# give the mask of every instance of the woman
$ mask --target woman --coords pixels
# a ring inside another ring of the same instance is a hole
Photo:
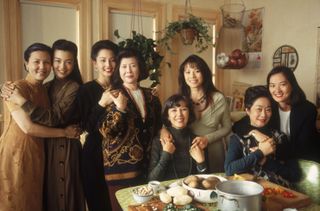
[[[198,136],[193,143],[197,143],[204,149],[208,144],[208,165],[209,167],[208,172],[223,172],[223,167],[225,155],[225,147],[222,138],[226,136],[231,130],[231,123],[230,114],[226,100],[222,93],[217,90],[212,81],[212,73],[206,62],[201,57],[194,55],[190,55],[180,66],[178,79],[179,85],[179,90],[181,94],[191,99],[193,103],[196,116],[196,120],[190,126],[193,133]],[[168,139],[168,135],[161,135],[162,139]]]
[[[100,40],[93,45],[91,51],[91,57],[94,68],[97,74],[97,78],[82,85],[79,90],[77,98],[78,111],[81,115],[81,128],[86,132],[82,155],[82,170],[84,189],[89,211],[109,211],[111,208],[108,191],[104,178],[103,161],[101,143],[102,137],[97,128],[98,119],[105,113],[105,106],[113,101],[109,96],[111,85],[111,77],[114,71],[115,65],[115,57],[118,52],[118,46],[109,40]]]
[[[38,123],[49,126],[59,127],[63,127],[68,124],[78,122],[73,113],[75,112],[75,98],[79,87],[82,83],[80,72],[77,59],[77,46],[71,41],[61,39],[54,42],[52,47],[53,51],[53,61],[54,79],[45,84],[51,104],[51,108],[45,108],[34,105],[31,101],[26,99],[18,93],[14,98],[20,98],[20,104],[24,111],[28,113],[32,121]],[[78,211],[85,210],[85,204],[83,190],[80,175],[80,162],[81,144],[79,140],[75,140],[71,142],[66,138],[58,138],[46,139],[45,145],[46,157],[46,162],[44,200],[44,208],[48,211],[63,210]]]
[[[233,130],[234,134],[230,138],[229,148],[228,149],[225,162],[225,171],[227,176],[244,173],[249,173],[260,176],[279,184],[289,186],[288,180],[293,181],[298,173],[297,168],[289,162],[283,153],[286,149],[288,145],[288,141],[286,136],[271,128],[269,122],[272,114],[271,103],[271,98],[266,87],[262,86],[256,86],[246,89],[245,96],[244,102],[247,115],[233,125]]]
[[[206,171],[205,152],[196,143],[192,144],[195,136],[188,127],[193,122],[195,118],[191,102],[185,97],[181,95],[173,95],[167,99],[167,100],[164,104],[162,115],[162,119],[163,123],[172,135],[173,141],[168,141],[163,140],[158,137],[153,138],[148,180],[165,180],[182,178],[192,174],[201,173],[205,173]]]
[[[319,154],[320,138],[316,128],[316,123],[317,113],[316,106],[307,100],[305,94],[299,85],[293,73],[289,68],[282,66],[278,66],[271,70],[267,77],[267,81],[268,87],[273,99],[274,104],[273,109],[273,115],[271,121],[274,127],[285,133],[289,138],[291,145],[289,152],[293,158],[311,159],[319,162],[320,158]]]
[[[100,123],[100,132],[103,137],[102,145],[104,164],[105,179],[108,185],[110,198],[112,203],[112,210],[121,210],[115,198],[115,192],[122,188],[146,182],[149,157],[152,139],[159,129],[161,124],[161,105],[158,97],[153,96],[150,89],[140,87],[139,82],[147,78],[148,74],[143,61],[139,53],[132,49],[124,49],[117,55],[117,63],[115,71],[112,77],[113,85],[113,91],[111,95],[113,102],[106,107],[106,111]]]
[[[34,124],[20,106],[11,102],[6,101],[6,105],[10,113],[5,121],[5,127],[0,142],[0,210],[31,210],[38,211],[42,210],[42,203],[44,168],[45,157],[44,156],[44,143],[40,137],[68,137],[73,138],[77,137],[78,132],[73,126],[66,129],[52,128]],[[48,107],[49,101],[46,90],[42,84],[51,72],[52,49],[44,44],[38,43],[34,43],[25,50],[24,55],[24,61],[25,68],[28,73],[25,80],[16,81],[14,84],[15,87],[14,92],[20,92],[25,99],[32,102],[36,106]],[[12,95],[7,100],[10,100],[18,95]]]

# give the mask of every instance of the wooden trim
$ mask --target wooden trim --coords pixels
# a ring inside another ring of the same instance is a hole
[[[219,10],[209,9],[192,8],[192,14],[198,17],[200,17],[209,22],[215,23],[216,29],[216,33],[219,33],[222,23]],[[172,56],[171,54],[171,60],[172,68],[171,77],[175,80],[177,80],[178,76],[179,65],[178,56],[177,54],[173,54]],[[184,17],[185,15],[185,8],[182,6],[173,6],[172,11],[173,16],[172,17],[172,21],[176,21]],[[223,78],[222,71],[219,71],[216,66],[215,77],[216,80],[214,82],[216,87],[220,90],[222,90],[223,84]],[[172,44],[172,48],[174,52],[178,52],[178,42],[177,40],[173,40]],[[178,84],[176,83],[172,83],[173,85],[172,90],[178,90]],[[216,35],[213,35],[217,37],[217,34]]]
[[[103,0],[102,25],[102,33],[103,39],[110,39],[109,36],[109,27],[105,27],[109,25],[109,16],[111,11],[114,10],[118,10],[131,13],[132,12],[133,0],[122,0],[121,2],[118,0]],[[164,8],[163,4],[152,2],[141,1],[142,10],[141,13],[146,13],[154,15],[156,22],[156,31],[160,31],[163,26],[162,23],[162,19],[164,12]]]
[[[20,0],[22,1],[14,0],[4,0],[3,18],[2,18],[4,25],[4,42],[5,46],[4,50],[5,60],[4,58],[5,64],[4,65],[6,72],[4,80],[15,80],[23,78],[21,68],[23,63],[22,52],[22,43],[21,20],[21,12],[20,8],[22,3],[40,4],[52,6],[61,6],[70,8],[75,8],[79,13],[79,54],[80,68],[84,82],[92,79],[92,73],[90,59],[91,37],[91,0]]]
[[[22,46],[21,33],[21,18],[20,5],[18,1],[7,0],[3,0],[3,11],[1,11],[2,15],[1,19],[3,27],[3,44],[4,48],[2,49],[4,58],[4,81],[12,80],[13,81],[22,78],[22,72],[21,68],[23,67],[23,62],[21,46]],[[11,15],[15,13],[17,15]]]

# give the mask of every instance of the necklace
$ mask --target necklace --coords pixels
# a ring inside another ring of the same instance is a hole
[[[203,96],[196,101],[197,102],[193,101],[192,101],[194,105],[199,106],[204,103],[206,102],[206,97],[204,94]]]
[[[173,153],[173,166],[174,174],[176,178],[181,178],[181,176],[179,176],[177,171],[176,168],[175,161],[174,157],[175,157]],[[188,173],[187,175],[191,175],[192,167],[192,158],[190,155],[189,158],[190,156],[189,161],[189,168]],[[188,140],[189,146],[191,146],[191,140],[189,135]],[[186,175],[182,175],[182,177],[185,177]]]

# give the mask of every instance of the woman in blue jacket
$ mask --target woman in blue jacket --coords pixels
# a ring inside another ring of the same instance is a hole
[[[295,180],[298,172],[295,163],[287,159],[286,149],[289,144],[286,135],[271,128],[269,122],[272,115],[271,102],[271,98],[266,87],[262,86],[255,86],[247,89],[245,93],[245,97],[244,102],[247,115],[243,118],[234,124],[233,129],[234,134],[230,138],[229,148],[228,149],[225,162],[225,167],[226,175],[230,176],[234,174],[249,173],[259,176],[271,181],[285,186],[289,186],[290,182]]]

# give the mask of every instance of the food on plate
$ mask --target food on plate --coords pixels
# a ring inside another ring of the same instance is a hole
[[[191,175],[187,176],[184,180],[184,181],[187,185],[188,184],[193,181],[197,181],[198,179],[198,177],[194,175]]]
[[[214,176],[210,176],[206,178],[201,177],[193,175],[192,178],[189,176],[185,178],[184,183],[188,186],[192,188],[204,189],[205,190],[215,189],[216,184],[221,181],[220,180],[220,179]]]
[[[244,177],[237,174],[234,174],[233,179],[234,180],[246,180]]]
[[[192,198],[188,195],[178,195],[173,198],[173,203],[176,205],[186,205],[192,202]]]
[[[202,211],[203,209],[197,207],[191,204],[185,205],[185,206],[181,208],[177,208],[177,206],[172,203],[167,204],[164,208],[163,211]]]
[[[172,202],[172,197],[166,192],[161,192],[159,195],[159,197],[162,202],[167,204],[168,203]]]
[[[202,183],[201,183],[205,190],[206,189],[214,189],[217,183],[221,181],[217,178],[212,176],[213,177],[209,177],[203,180]]]
[[[284,189],[280,187],[274,187],[276,188],[270,187],[265,187],[264,190],[263,195],[267,197],[269,196],[276,195],[280,195],[285,198],[294,198],[297,196],[294,193]]]
[[[168,194],[173,197],[181,195],[187,195],[188,191],[184,188],[180,186],[174,186],[176,187],[172,187],[167,190],[167,194]]]
[[[139,196],[148,196],[153,194],[153,192],[152,188],[151,188],[147,186],[144,186],[140,187],[133,189],[133,193],[137,194]]]

